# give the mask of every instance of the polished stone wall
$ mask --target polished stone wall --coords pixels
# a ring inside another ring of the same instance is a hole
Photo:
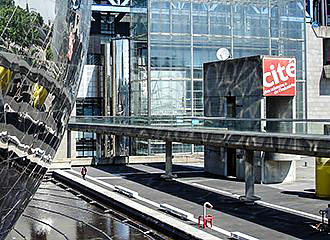
[[[55,154],[63,136],[71,112],[74,105],[79,85],[88,42],[90,19],[90,1],[56,0],[38,0],[27,3],[21,0],[0,0],[0,239],[4,239],[34,194]]]
[[[204,115],[208,117],[220,117],[220,120],[211,120],[210,125],[215,126],[218,122],[218,126],[229,130],[233,130],[263,132],[273,132],[292,133],[292,124],[275,122],[268,121],[265,126],[261,126],[261,121],[235,121],[221,120],[221,117],[226,118],[250,119],[271,118],[285,118],[290,119],[294,118],[294,97],[263,97],[263,88],[262,81],[263,77],[262,60],[262,56],[254,56],[250,57],[240,58],[207,63],[204,64]],[[256,169],[256,180],[265,183],[275,183],[287,180],[291,181],[295,179],[295,164],[293,161],[297,160],[296,156],[285,154],[255,152],[254,158]],[[233,155],[229,154],[234,150],[224,148],[218,149],[209,146],[205,146],[204,151],[204,164],[205,170],[211,173],[226,176],[234,176],[244,181],[245,175],[244,161],[240,158],[241,150],[235,150]],[[234,108],[230,108],[230,101],[234,98]]]

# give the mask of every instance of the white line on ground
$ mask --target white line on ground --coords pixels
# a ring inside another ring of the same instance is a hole
[[[164,172],[160,172],[156,171],[154,172],[144,172],[128,173],[121,173],[113,174],[111,175],[118,176],[126,176],[137,175],[152,174],[160,174]]]
[[[136,175],[153,174],[162,174],[166,172],[162,170],[160,170],[158,171],[143,172],[129,173],[121,173],[113,174],[111,175],[118,176],[125,176]],[[201,173],[205,171],[173,171],[173,174],[177,174],[194,173]]]
[[[277,210],[281,210],[285,212],[291,213],[296,215],[301,216],[314,220],[321,222],[322,220],[323,219],[319,216],[301,211],[289,208],[274,204],[269,203],[259,200],[254,202],[257,204]],[[240,195],[231,193],[226,191],[221,190],[206,186],[196,183],[186,183],[186,184],[192,185],[197,187],[203,189],[214,192],[219,193],[223,195],[237,199],[239,199]],[[186,181],[176,180],[177,181],[183,183],[185,183],[185,182]]]
[[[153,174],[162,174],[166,172],[162,170],[158,170],[160,171],[141,172],[129,173],[118,173],[110,174],[115,177],[120,177],[136,175]],[[201,173],[205,171],[173,171],[173,174],[177,174],[194,173]],[[95,177],[95,178],[99,179],[103,179],[110,178],[112,177],[104,176]],[[80,173],[79,172],[72,169],[68,170],[76,173]]]
[[[195,179],[186,179],[186,178],[183,180],[177,180],[183,183],[189,183],[202,182],[209,181],[207,182],[218,180],[216,179],[207,179],[209,178],[205,179],[197,179],[199,180]]]
[[[231,193],[226,191],[210,187],[200,184],[196,183],[191,183],[193,184],[187,183],[190,185],[196,186],[196,187],[210,191],[222,194],[223,195],[237,199],[239,199],[240,195]],[[184,181],[176,180],[179,181],[182,183],[186,183]]]
[[[262,206],[268,207],[276,210],[280,210],[291,213],[296,215],[301,216],[314,220],[321,222],[322,220],[323,219],[319,216],[312,214],[297,210],[296,210],[289,208],[273,204],[269,203],[259,200],[255,202]],[[325,220],[327,223],[326,217]]]
[[[176,174],[187,173],[204,173],[204,171],[173,171],[174,175],[176,172]]]
[[[142,201],[151,205],[157,208],[160,208],[160,204],[159,204],[155,202],[140,196],[137,196],[136,199]],[[87,179],[90,179],[99,183],[112,189],[114,189],[116,188],[112,185],[104,182],[100,180],[95,178],[95,177],[86,176]],[[212,229],[213,230],[222,234],[226,236],[231,236],[231,232],[220,228],[215,226],[213,226]],[[198,223],[198,219],[194,218],[189,220],[197,224]],[[74,173],[77,173],[77,171],[72,170],[68,170]]]
[[[122,176],[114,176],[110,177],[95,177],[95,179],[102,180],[117,179],[123,179],[126,177]]]
[[[115,186],[102,181],[99,179],[94,177],[88,176],[85,177],[88,179],[90,179],[99,183],[112,189],[113,191],[115,188]],[[143,201],[155,207],[160,208],[160,204],[157,203],[147,199],[140,196],[137,196],[136,199],[142,201]],[[77,173],[77,172],[73,170],[69,170],[72,172]]]
[[[116,188],[112,185],[104,182],[93,177],[87,176],[86,175],[86,179],[90,179],[101,184],[110,188],[113,190]],[[71,169],[70,171],[69,169],[70,172],[77,173],[77,171],[75,171]]]

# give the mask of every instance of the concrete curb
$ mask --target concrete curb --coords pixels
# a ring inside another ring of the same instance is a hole
[[[154,210],[120,195],[112,191],[107,190],[64,171],[58,170],[53,172],[53,177],[58,180],[77,189],[87,194],[92,197],[96,198],[131,216],[151,227],[172,236],[178,237],[179,239],[200,240],[222,240],[217,237],[182,222],[161,212]]]

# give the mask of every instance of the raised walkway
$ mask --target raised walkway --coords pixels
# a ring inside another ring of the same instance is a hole
[[[112,166],[88,167],[87,181],[80,179],[79,168],[75,168],[68,170],[56,171],[53,176],[88,193],[104,199],[110,204],[145,222],[166,230],[170,235],[177,233],[176,237],[186,239],[230,239],[231,232],[239,232],[248,236],[252,239],[330,239],[330,235],[316,231],[312,226],[321,221],[317,211],[326,207],[330,200],[316,199],[311,191],[313,186],[307,178],[292,184],[272,186],[264,185],[256,185],[257,192],[263,201],[256,201],[255,205],[247,205],[239,201],[238,197],[244,193],[244,183],[228,179],[224,179],[204,173],[202,167],[195,167],[183,165],[173,165],[173,172],[179,176],[176,180],[166,181],[160,177],[164,172],[164,164],[133,164],[125,166]],[[197,228],[197,217],[202,214],[202,206],[208,200],[215,208],[209,212],[215,216],[215,225],[210,229],[202,230]],[[194,219],[182,220],[159,209],[159,205],[165,203],[194,215]],[[119,186],[138,193],[138,197],[130,198],[114,191],[114,186]]]
[[[147,125],[139,125],[134,122],[124,121],[121,123],[113,123],[101,118],[97,121],[91,117],[82,118],[70,119],[68,126],[68,131],[77,131],[92,132],[110,135],[135,137],[139,139],[153,139],[162,140],[166,142],[178,142],[192,144],[241,149],[253,151],[258,151],[282,153],[310,156],[327,157],[330,155],[330,137],[325,135],[315,134],[296,134],[272,132],[243,131],[233,130],[228,130],[224,128],[206,127],[202,126],[188,127],[177,125],[169,127],[162,125],[149,126]]]

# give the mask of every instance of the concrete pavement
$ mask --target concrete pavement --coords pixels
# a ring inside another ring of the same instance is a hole
[[[256,194],[262,199],[254,205],[245,205],[236,198],[244,193],[244,182],[220,178],[216,176],[204,173],[202,168],[198,166],[178,165],[173,166],[173,172],[179,176],[175,181],[165,181],[160,177],[164,172],[164,163],[157,164],[135,164],[124,166],[110,166],[88,167],[88,177],[87,182],[94,184],[108,191],[112,191],[115,184],[137,192],[140,198],[136,199],[130,198],[129,200],[159,213],[159,204],[166,203],[193,214],[195,219],[188,221],[183,221],[165,213],[170,218],[169,222],[178,222],[197,229],[197,217],[202,214],[202,206],[207,200],[215,207],[209,212],[215,216],[215,226],[211,229],[206,229],[205,232],[221,239],[227,239],[231,232],[237,231],[258,239],[330,239],[330,235],[318,232],[312,227],[319,221],[318,211],[326,207],[329,201],[313,198],[312,189],[294,189],[293,184],[289,190],[285,190],[285,185],[280,186],[256,185]],[[79,178],[79,167],[66,171],[67,178]],[[209,237],[199,239],[212,239]],[[295,184],[299,186],[299,181]]]

